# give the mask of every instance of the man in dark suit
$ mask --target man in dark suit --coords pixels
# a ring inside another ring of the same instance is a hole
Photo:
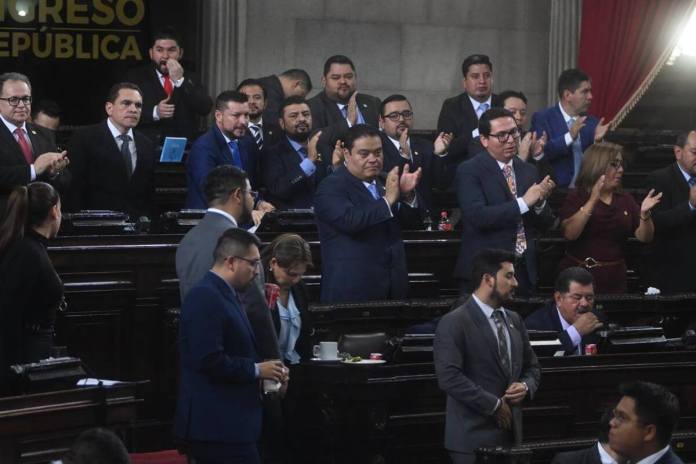
[[[9,72],[0,75],[0,130],[0,211],[3,211],[6,198],[14,187],[27,184],[35,180],[49,181],[59,190],[67,189],[68,177],[63,171],[68,163],[67,152],[56,153],[55,139],[52,132],[28,122],[30,115],[32,98],[30,81],[24,74]]]
[[[318,185],[329,172],[329,168],[316,147],[320,132],[309,138],[312,128],[312,116],[308,105],[302,97],[290,97],[283,102],[280,122],[284,136],[281,142],[274,146],[267,149],[263,156],[261,166],[263,182],[267,190],[267,199],[279,209],[303,209],[312,207],[314,200],[314,193]]]
[[[654,283],[663,293],[696,292],[696,282],[691,272],[693,264],[696,260],[696,250],[693,245],[696,234],[696,131],[689,131],[679,134],[674,147],[676,162],[651,174],[647,181],[647,188],[662,193],[662,199],[656,206],[652,215],[655,227],[655,236],[652,247],[653,275]]]
[[[192,456],[198,464],[213,463],[260,463],[257,444],[260,437],[262,417],[262,406],[259,388],[259,378],[287,382],[287,370],[279,360],[261,362],[257,349],[255,336],[239,300],[238,291],[246,288],[258,273],[260,259],[258,238],[242,229],[230,227],[220,238],[215,249],[213,267],[189,293],[183,303],[181,310],[179,337],[180,363],[181,369],[174,428],[174,435],[187,442]]]
[[[548,140],[544,148],[544,156],[552,165],[559,187],[574,186],[574,181],[579,172],[583,151],[596,141],[602,140],[607,131],[609,124],[602,124],[603,120],[587,114],[592,98],[590,76],[578,69],[569,69],[562,72],[558,80],[558,91],[559,103],[552,107],[533,113],[531,128],[540,138],[545,132]]]
[[[384,159],[383,171],[388,172],[396,166],[402,169],[405,164],[409,164],[412,171],[422,167],[422,176],[417,188],[419,195],[423,200],[425,209],[430,211],[432,206],[432,187],[443,189],[447,187],[446,157],[452,134],[439,133],[434,143],[422,138],[410,135],[414,116],[410,103],[404,95],[391,95],[381,103],[379,124],[381,130]]]
[[[183,48],[181,48],[179,39],[173,30],[166,28],[154,34],[149,54],[151,63],[129,70],[124,78],[125,81],[135,83],[141,88],[143,97],[143,110],[139,128],[157,145],[161,144],[166,136],[185,137],[191,142],[198,136],[199,118],[207,116],[211,110],[212,102],[206,91],[189,70],[185,72],[180,62],[183,56]]]
[[[328,58],[324,64],[322,82],[324,90],[307,101],[311,109],[314,128],[322,130],[320,142],[333,147],[338,139],[343,139],[348,129],[356,124],[367,124],[378,128],[378,120],[380,100],[373,96],[357,92],[357,74],[354,64],[348,57],[341,55],[335,55]]]
[[[350,128],[345,137],[345,164],[323,180],[316,192],[314,206],[321,247],[322,265],[321,299],[323,303],[403,298],[407,296],[408,280],[404,247],[401,237],[400,221],[405,224],[422,222],[422,217],[415,189],[421,174],[421,169],[411,172],[405,167],[401,176],[396,168],[389,172],[384,186],[379,178],[383,164],[382,144],[377,128],[363,124],[359,124]]]
[[[281,129],[278,124],[278,119],[264,119],[263,114],[267,105],[267,94],[265,89],[260,81],[253,79],[244,79],[237,87],[237,91],[246,94],[248,98],[249,114],[248,131],[257,144],[259,151],[263,150],[264,146],[269,147],[278,143],[282,138]]]
[[[559,338],[566,355],[580,355],[584,353],[584,346],[588,344],[595,344],[599,342],[599,338],[596,332],[606,321],[606,316],[598,309],[593,309],[594,295],[592,274],[582,267],[571,267],[561,271],[556,280],[553,301],[529,315],[525,320],[525,324],[528,330],[542,330],[558,332]]]
[[[461,290],[470,291],[468,279],[471,274],[471,258],[476,251],[485,248],[497,248],[515,252],[519,259],[517,276],[520,283],[520,293],[527,294],[532,291],[537,281],[536,252],[535,244],[539,229],[547,228],[554,220],[546,200],[555,185],[548,176],[539,182],[536,168],[515,156],[520,132],[511,113],[503,108],[494,108],[484,113],[479,122],[481,142],[486,150],[460,165],[457,171],[455,183],[459,205],[462,212],[463,230],[460,251],[454,274],[461,282]]]
[[[214,167],[224,164],[231,164],[246,172],[253,188],[257,189],[259,185],[257,180],[259,151],[254,139],[247,133],[247,125],[249,117],[248,97],[244,94],[236,91],[224,91],[216,98],[215,107],[215,124],[193,144],[186,160],[187,172],[187,190],[186,208],[203,209],[207,206],[203,192],[203,185],[208,174]],[[267,202],[259,201],[255,208],[265,211],[275,209]]]
[[[550,464],[616,464],[624,462],[623,458],[610,447],[608,442],[609,438],[610,422],[613,417],[613,412],[609,409],[601,416],[597,444],[581,450],[558,453]]]
[[[279,75],[270,75],[257,79],[262,85],[266,93],[266,107],[263,112],[263,118],[268,121],[277,121],[280,117],[280,108],[284,99],[294,96],[305,98],[312,89],[312,81],[306,70],[294,68],[285,71]]]
[[[475,54],[467,57],[462,64],[462,86],[465,91],[457,96],[446,99],[443,103],[438,119],[437,128],[438,132],[451,133],[455,135],[449,150],[449,163],[455,168],[460,162],[477,154],[482,149],[479,140],[478,122],[484,112],[493,107],[500,107],[501,103],[496,95],[492,94],[492,64],[488,56],[481,54]]]
[[[683,464],[682,460],[674,453],[670,446],[671,438],[679,419],[679,403],[676,396],[660,385],[647,382],[639,381],[621,385],[619,389],[622,397],[614,410],[614,416],[610,423],[609,442],[610,447],[632,463],[677,464]]]
[[[152,216],[155,212],[154,195],[155,191],[154,174],[157,161],[154,154],[154,146],[149,139],[134,128],[138,123],[142,108],[142,98],[139,87],[131,83],[121,83],[115,85],[110,89],[105,107],[108,118],[101,123],[83,128],[74,133],[68,145],[68,151],[71,155],[73,179],[68,205],[70,210],[75,211],[86,209],[101,209],[127,212],[131,217]]]
[[[485,446],[511,446],[522,442],[522,417],[520,404],[527,397],[532,398],[539,386],[540,367],[531,346],[521,316],[502,307],[510,299],[517,287],[513,254],[503,250],[481,250],[474,258],[472,281],[476,282],[476,289],[469,299],[454,310],[443,316],[437,327],[433,348],[435,368],[439,386],[447,395],[445,434],[445,446],[455,464],[473,464],[476,460],[475,449]]]

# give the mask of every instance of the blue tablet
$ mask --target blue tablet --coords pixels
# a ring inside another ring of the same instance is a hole
[[[166,137],[165,139],[160,158],[160,162],[165,163],[181,163],[186,146],[187,138],[183,137]]]

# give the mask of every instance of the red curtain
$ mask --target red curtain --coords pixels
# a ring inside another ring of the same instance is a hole
[[[666,61],[677,43],[680,35],[690,16],[696,2],[692,0],[583,0],[581,32],[578,64],[580,68],[591,76],[593,98],[590,113],[612,122],[612,128],[616,126],[638,101]]]

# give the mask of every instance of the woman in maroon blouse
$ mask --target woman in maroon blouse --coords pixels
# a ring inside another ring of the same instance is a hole
[[[595,280],[594,288],[597,293],[626,293],[626,280],[625,245],[628,237],[635,236],[640,242],[650,242],[654,234],[654,227],[651,217],[651,209],[660,201],[662,194],[655,194],[654,190],[649,191],[639,208],[632,195],[622,192],[621,179],[624,172],[622,146],[603,142],[592,145],[585,151],[576,184],[576,188],[570,190],[560,211],[562,232],[568,242],[566,253],[559,266],[559,270],[578,265],[586,267],[593,275]]]

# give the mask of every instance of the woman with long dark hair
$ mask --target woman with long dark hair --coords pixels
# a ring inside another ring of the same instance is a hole
[[[25,186],[16,187],[10,195],[0,227],[0,330],[1,336],[0,355],[5,356],[0,361],[0,367],[5,373],[8,365],[35,362],[49,357],[52,345],[56,314],[63,302],[63,285],[48,256],[46,249],[47,241],[56,236],[61,224],[61,205],[58,193],[51,185],[41,182],[35,182]]]

